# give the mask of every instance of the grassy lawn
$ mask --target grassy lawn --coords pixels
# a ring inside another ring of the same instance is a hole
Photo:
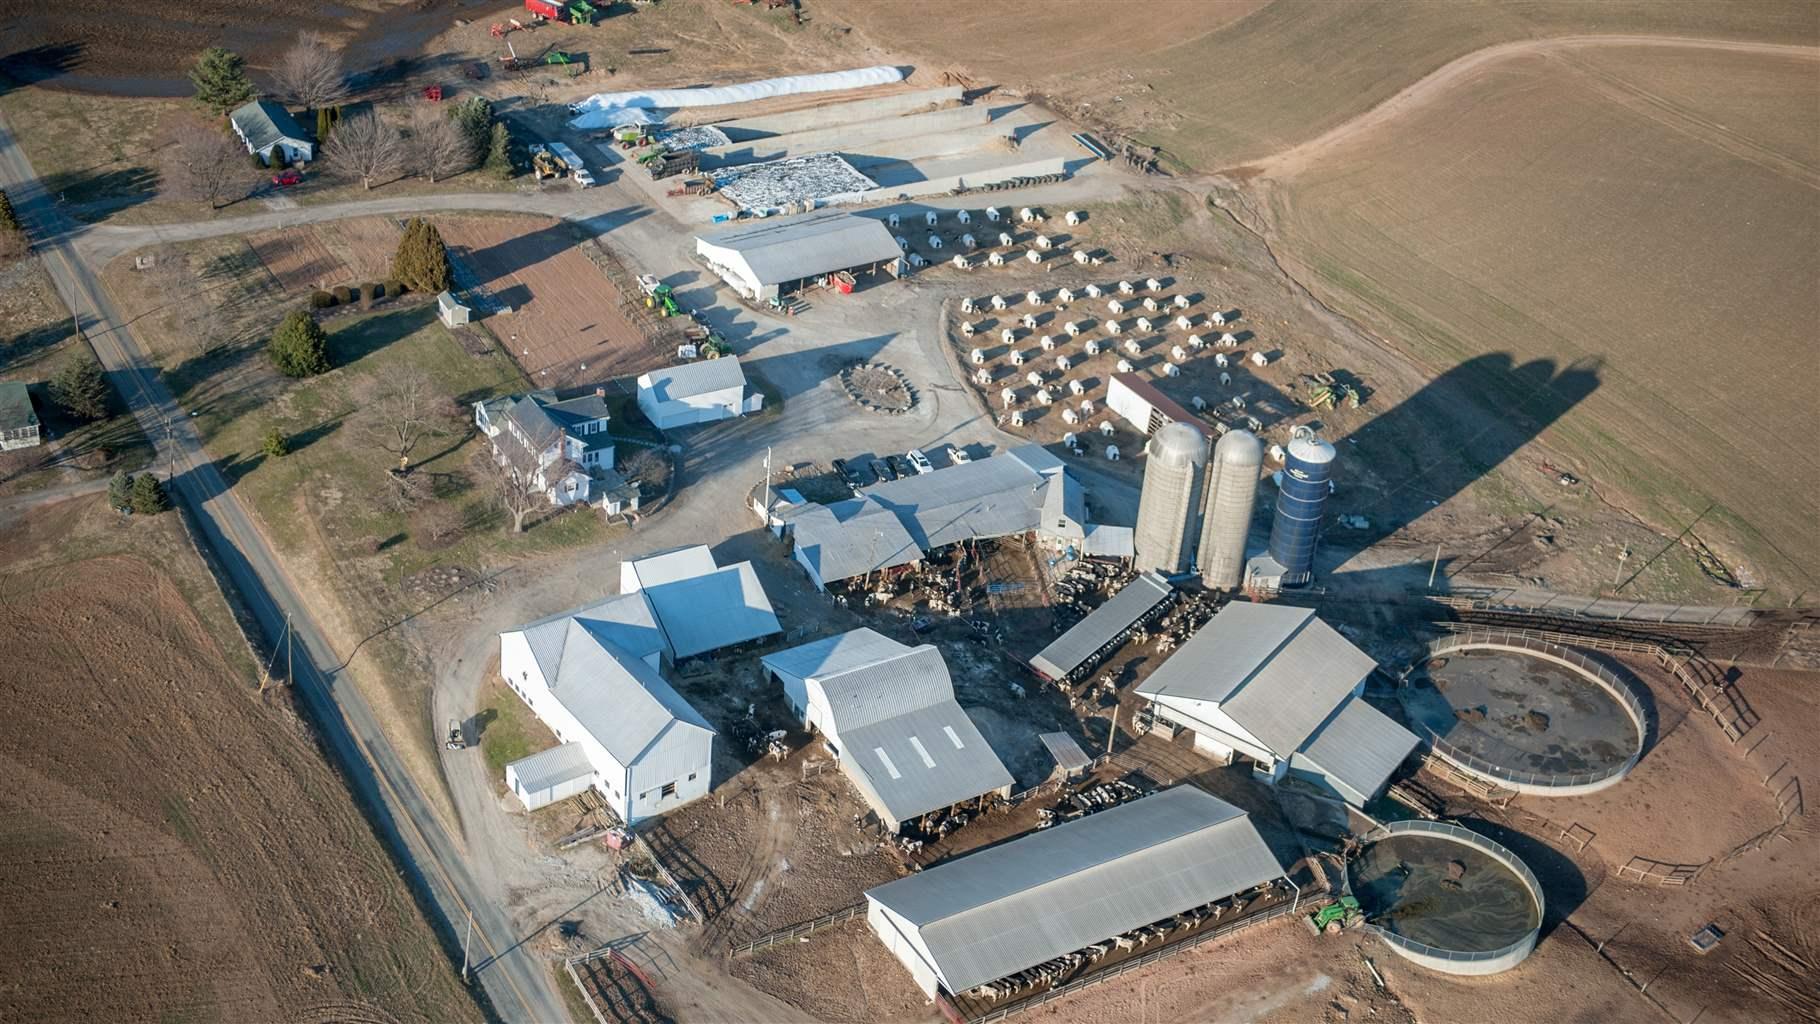
[[[68,359],[88,350],[87,343],[75,333],[73,322],[37,258],[26,258],[0,268],[0,380],[27,383],[46,442],[37,447],[0,455],[0,495],[77,483],[110,475],[119,470],[135,471],[145,466],[152,456],[152,446],[116,396],[113,415],[93,423],[72,419],[51,400],[47,382]]]
[[[105,97],[26,87],[0,94],[0,111],[49,192],[76,206],[92,204],[97,208],[84,219],[102,219],[108,212],[123,210],[156,199],[159,181],[157,143],[161,123],[169,116],[192,108],[183,100]]]
[[[496,678],[484,687],[475,718],[475,727],[488,768],[489,776],[497,785],[503,786],[503,772],[506,765],[538,752],[557,745],[556,736],[534,716],[517,695]]]

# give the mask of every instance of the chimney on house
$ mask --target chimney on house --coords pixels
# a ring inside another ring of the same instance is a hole
[[[596,387],[595,392],[596,397],[603,399],[606,397],[606,391],[603,384]]]

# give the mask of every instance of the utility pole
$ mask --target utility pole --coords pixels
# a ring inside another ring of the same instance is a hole
[[[764,464],[765,468],[765,487],[763,495],[763,512],[766,527],[769,528],[769,512],[771,501],[772,447],[768,445]]]
[[[1110,757],[1113,752],[1113,746],[1116,735],[1119,712],[1119,708],[1115,703],[1109,729],[1106,752],[1106,756]]]
[[[471,939],[473,920],[471,909],[467,916],[467,926],[463,945],[464,958],[462,968],[462,980],[465,985],[470,984],[469,951]]]
[[[294,641],[291,613],[287,611],[286,616],[285,643],[287,659],[287,683],[294,684],[294,668],[293,663]]]
[[[1626,544],[1623,548],[1614,575],[1612,582],[1612,586],[1616,587],[1622,574],[1624,565],[1631,553],[1630,545]]]
[[[1442,547],[1441,543],[1437,541],[1436,552],[1431,567],[1431,572],[1428,581],[1428,588],[1432,591],[1438,569],[1438,561]]]

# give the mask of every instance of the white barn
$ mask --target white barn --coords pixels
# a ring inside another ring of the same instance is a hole
[[[1177,728],[1192,731],[1196,750],[1227,763],[1242,758],[1261,779],[1274,783],[1291,773],[1358,806],[1381,794],[1391,774],[1417,744],[1417,737],[1359,697],[1377,664],[1306,608],[1239,601],[1227,605],[1138,687],[1160,732],[1171,736]]]
[[[551,728],[562,745],[510,764],[506,769],[506,784],[530,811],[588,788],[598,790],[620,819],[632,825],[706,795],[710,788],[714,730],[665,680],[657,668],[664,662],[666,643],[651,604],[642,593],[616,596],[500,634],[502,677],[538,718]]]
[[[1244,811],[1192,785],[1183,785],[1001,844],[970,853],[866,892],[869,926],[927,996],[958,995],[1061,956],[1284,877],[1284,869]]]
[[[644,415],[661,431],[729,418],[757,411],[762,407],[763,394],[750,390],[737,356],[724,356],[670,367],[645,373],[637,379],[637,403]]]
[[[908,647],[866,627],[765,656],[761,664],[781,685],[788,703],[808,728],[822,735],[850,781],[887,830],[895,833],[902,823],[988,794],[1009,795],[1013,779],[955,698],[952,681],[939,650],[931,645]]]

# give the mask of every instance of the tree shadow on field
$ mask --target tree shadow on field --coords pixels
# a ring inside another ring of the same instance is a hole
[[[331,363],[338,367],[348,366],[426,327],[436,317],[435,309],[431,304],[425,303],[396,309],[356,321],[329,334],[328,347]]]
[[[1552,359],[1536,359],[1518,366],[1509,353],[1489,353],[1464,361],[1432,380],[1407,399],[1368,422],[1339,442],[1341,474],[1347,461],[1357,459],[1377,468],[1384,485],[1375,496],[1360,494],[1344,510],[1368,516],[1370,529],[1346,533],[1346,547],[1359,550],[1373,545],[1473,485],[1599,388],[1602,361],[1591,357],[1558,369]]]
[[[8,54],[0,58],[0,93],[19,86],[39,84],[51,81],[80,67],[86,49],[83,43],[73,40],[35,46]]]

